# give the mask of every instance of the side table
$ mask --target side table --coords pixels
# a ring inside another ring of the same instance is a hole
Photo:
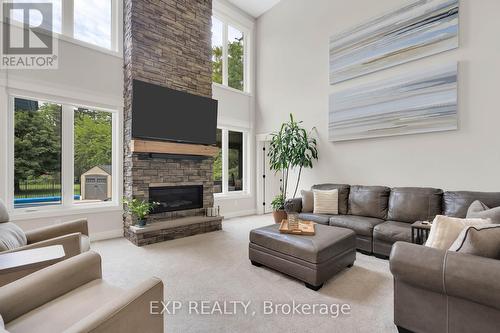
[[[412,243],[423,245],[426,241],[429,235],[430,230],[432,225],[430,222],[424,221],[415,221],[411,226],[411,235]]]
[[[24,250],[2,254],[0,254],[0,287],[16,280],[21,277],[53,264],[65,257],[65,252],[62,245],[54,245],[45,247]]]

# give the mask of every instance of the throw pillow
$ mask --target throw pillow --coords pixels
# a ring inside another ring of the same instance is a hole
[[[492,223],[496,224],[500,224],[500,207],[490,208],[480,201],[476,199],[470,206],[467,212],[467,218],[480,218],[487,219],[487,218],[491,219]]]
[[[4,223],[9,221],[9,217],[6,206],[5,205],[1,199],[0,201],[0,223]]]
[[[428,239],[425,245],[429,247],[446,250],[447,251],[465,227],[474,226],[491,223],[491,220],[479,219],[465,219],[455,218],[439,215],[434,220],[430,231]]]
[[[23,246],[27,245],[27,240],[24,231],[20,227],[15,224],[11,222],[5,223],[0,223],[0,251],[4,251],[14,249]]]
[[[314,209],[314,198],[313,191],[302,190],[301,192],[302,202],[302,212],[307,213],[312,213]]]
[[[473,226],[465,228],[460,234],[456,240],[448,250],[451,251],[496,259],[500,259],[500,224],[488,224],[474,227]]]
[[[313,190],[313,196],[314,205],[313,214],[327,214],[338,215],[338,189],[332,190]]]

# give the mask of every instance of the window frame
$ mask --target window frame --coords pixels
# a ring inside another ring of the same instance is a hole
[[[123,34],[122,30],[123,2],[118,0],[111,0],[111,18],[110,22],[111,26],[111,48],[107,48],[78,39],[74,37],[74,25],[75,21],[74,10],[74,0],[62,0],[61,11],[61,31],[60,33],[53,31],[52,32],[53,37],[65,41],[88,48],[108,54],[120,57],[123,57],[122,52],[122,44],[121,42]],[[23,26],[18,22],[15,21],[10,23],[21,28]]]
[[[7,164],[6,203],[8,211],[12,213],[13,220],[20,218],[41,217],[63,214],[85,212],[89,210],[95,211],[122,210],[120,198],[122,194],[121,156],[122,115],[119,109],[106,106],[97,106],[68,99],[40,94],[36,94],[19,91],[8,91],[7,127]],[[14,208],[14,200],[15,138],[15,98],[43,101],[60,104],[62,106],[61,117],[61,204],[24,208]],[[74,110],[79,107],[100,111],[112,113],[112,171],[113,175],[112,190],[112,200],[108,201],[87,203],[75,203],[74,196]]]
[[[222,63],[222,84],[213,82],[212,84],[218,86],[228,89],[232,91],[247,94],[252,94],[251,88],[250,69],[251,58],[250,56],[252,33],[252,29],[246,27],[220,12],[213,11],[212,18],[215,18],[221,22],[223,26],[222,40],[223,44]],[[228,25],[240,31],[243,35],[243,90],[239,90],[228,85],[228,63],[229,65],[228,56]]]
[[[235,197],[245,197],[250,196],[249,186],[249,164],[248,166],[249,160],[249,131],[245,129],[227,126],[217,126],[218,129],[222,130],[222,192],[218,193],[214,193],[214,197],[217,199],[228,197],[234,198]],[[229,131],[242,133],[243,137],[243,167],[242,190],[236,191],[228,191],[228,173],[229,157],[228,153],[229,145]]]

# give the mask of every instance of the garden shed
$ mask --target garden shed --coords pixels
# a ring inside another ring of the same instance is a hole
[[[112,195],[112,176],[111,165],[103,165],[94,167],[82,174],[81,179],[81,200],[99,200],[103,201],[111,199]]]

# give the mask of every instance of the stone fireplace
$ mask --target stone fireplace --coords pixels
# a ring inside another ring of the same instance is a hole
[[[212,0],[191,1],[177,0],[154,1],[144,0],[124,0],[124,85],[124,196],[151,201],[157,201],[161,203],[149,217],[148,224],[145,228],[134,227],[132,217],[124,215],[124,236],[138,246],[221,229],[222,217],[205,217],[205,210],[213,206],[213,182],[212,177],[213,159],[217,152],[216,148],[191,144],[151,142],[136,139],[132,137],[133,111],[132,113],[133,81],[137,80],[205,97],[212,97],[211,30]]]

